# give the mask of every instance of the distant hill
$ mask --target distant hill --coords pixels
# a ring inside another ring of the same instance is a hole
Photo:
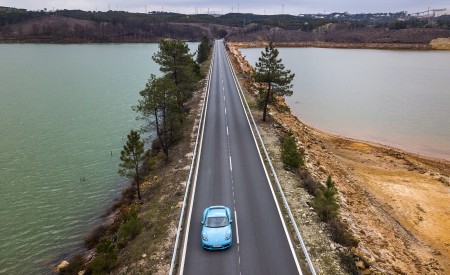
[[[351,15],[347,13],[337,13],[326,15],[262,15],[235,13],[217,16],[203,14],[193,15],[160,12],[142,13],[132,13],[119,11],[97,12],[76,10],[40,11],[33,11],[4,7],[0,7],[0,42],[84,43],[95,42],[155,42],[162,38],[173,38],[191,41],[200,41],[201,36],[207,36],[211,38],[225,38],[231,41],[276,41],[293,42],[316,41],[344,43],[428,43],[435,38],[450,37],[450,16],[444,16],[433,18],[423,18],[411,17],[405,13],[379,14],[363,14]]]

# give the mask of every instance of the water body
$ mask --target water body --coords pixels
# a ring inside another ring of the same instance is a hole
[[[99,222],[101,216],[128,182],[117,175],[120,151],[130,130],[140,128],[140,122],[135,120],[136,115],[130,107],[137,104],[139,93],[144,87],[150,73],[159,74],[159,66],[150,59],[158,49],[157,44],[75,45],[49,45],[27,44],[23,45],[0,45],[0,232],[0,274],[49,274],[48,264],[58,255],[65,252],[74,252],[81,248],[83,236]],[[190,44],[191,49],[196,49],[197,44]]]
[[[380,143],[424,155],[450,160],[450,51],[410,51],[350,49],[292,48],[279,48],[280,55],[286,67],[296,74],[293,95],[285,100],[295,115],[306,124],[325,131],[353,138]],[[242,53],[252,65],[256,63],[263,49],[241,49]]]

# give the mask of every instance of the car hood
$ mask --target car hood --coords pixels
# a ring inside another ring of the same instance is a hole
[[[226,227],[212,228],[208,227],[204,227],[202,231],[202,234],[206,234],[208,239],[208,242],[212,243],[223,242],[225,239],[227,232],[230,232],[231,234],[231,230],[230,226],[224,226]]]

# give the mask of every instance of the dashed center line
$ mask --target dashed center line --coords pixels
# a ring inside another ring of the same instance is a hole
[[[237,214],[236,209],[234,212],[236,213],[234,213],[235,215],[236,231],[237,244],[241,243],[239,241],[238,223]]]

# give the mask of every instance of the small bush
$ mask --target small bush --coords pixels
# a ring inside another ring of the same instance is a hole
[[[339,205],[335,196],[337,194],[337,190],[335,186],[334,181],[333,182],[330,175],[327,180],[326,186],[321,186],[321,187],[317,195],[314,199],[314,205],[319,215],[323,221],[329,221],[334,218],[338,215]]]
[[[290,131],[282,140],[281,145],[281,157],[284,164],[287,168],[292,169],[298,169],[302,164],[303,166],[303,158],[301,154],[297,148],[296,141],[295,137],[294,136]]]
[[[138,207],[135,205],[131,205],[123,214],[123,222],[125,222],[129,221],[129,220],[134,218],[135,220],[137,217],[138,211]]]
[[[118,242],[119,246],[123,246],[129,241],[135,238],[140,232],[142,228],[142,224],[140,220],[137,216],[137,207],[133,206],[127,211],[127,212],[124,216],[123,221],[125,222],[120,225],[117,236],[118,238]]]
[[[117,250],[112,242],[104,237],[96,247],[96,255],[91,264],[91,269],[92,267],[93,274],[105,274],[111,271],[115,266],[117,262],[118,254]]]
[[[345,249],[339,253],[340,260],[345,270],[350,274],[357,274],[356,270],[355,269],[355,260],[354,255],[351,251],[350,249]]]
[[[148,166],[148,171],[150,171],[154,170],[159,161],[165,159],[165,154],[161,149],[159,152],[154,155],[149,157],[148,160],[147,164]]]
[[[151,147],[150,156],[154,156],[158,154],[162,149],[161,143],[160,142],[158,138],[154,138],[156,139],[153,139],[151,143]]]
[[[349,247],[358,246],[358,240],[353,237],[347,225],[343,223],[337,218],[331,218],[328,223],[332,236],[332,237],[335,242],[340,244],[346,247]]]
[[[321,185],[318,181],[315,180],[307,170],[302,170],[300,174],[300,176],[302,180],[303,185],[305,186],[308,192],[309,193],[314,196],[316,196],[317,195]]]
[[[91,234],[84,238],[84,244],[87,249],[91,249],[95,247],[99,242],[102,237],[104,236],[107,231],[108,227],[104,225],[98,225],[91,233]]]

